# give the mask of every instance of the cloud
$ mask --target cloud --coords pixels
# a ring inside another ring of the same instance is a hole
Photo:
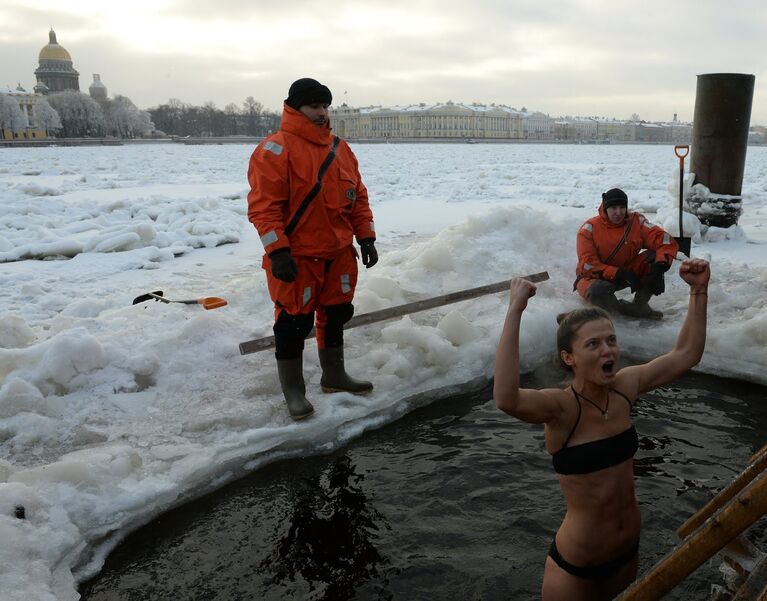
[[[767,75],[767,58],[762,50],[767,14],[758,0],[736,0],[730,4],[691,0],[644,0],[641,4],[599,0],[472,0],[421,0],[378,2],[331,1],[320,5],[303,0],[284,3],[253,0],[219,0],[214,3],[185,0],[132,0],[131,4],[90,0],[7,0],[0,9],[0,18],[7,25],[0,35],[0,82],[33,86],[38,51],[47,41],[47,26],[54,25],[60,43],[69,50],[86,89],[93,73],[100,73],[112,93],[123,93],[144,109],[176,97],[196,105],[211,99],[220,106],[253,95],[268,108],[279,109],[291,80],[310,75],[331,86],[338,100],[343,89],[350,105],[403,104],[444,100],[494,102],[537,109],[553,114],[596,114],[623,117],[635,112],[648,119],[692,118],[697,74],[715,72],[754,73],[757,77],[753,122],[767,122],[767,102],[758,82]]]

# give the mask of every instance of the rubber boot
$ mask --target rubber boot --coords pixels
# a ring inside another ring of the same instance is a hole
[[[622,314],[633,317],[661,320],[663,317],[663,313],[653,309],[649,306],[649,300],[653,294],[648,290],[643,288],[636,293],[632,303],[622,301],[619,306],[619,310]]]
[[[619,303],[613,291],[597,289],[591,293],[588,297],[589,302],[594,305],[603,309],[612,315],[619,311]]]
[[[374,388],[371,382],[360,380],[353,378],[346,373],[344,366],[343,346],[331,348],[319,349],[319,357],[322,370],[321,385],[322,391],[327,393],[336,392],[349,392],[353,394],[363,395],[368,393]]]
[[[280,382],[289,413],[294,420],[299,420],[310,416],[314,412],[314,408],[305,397],[305,385],[303,375],[303,365],[302,356],[295,359],[277,360],[278,372]]]

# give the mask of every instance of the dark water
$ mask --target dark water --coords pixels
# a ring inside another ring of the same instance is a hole
[[[489,389],[476,394],[439,401],[356,441],[331,455],[279,462],[202,499],[164,515],[129,537],[108,559],[101,574],[80,587],[85,601],[301,599],[331,601],[372,600],[523,600],[539,598],[544,560],[552,537],[564,513],[564,504],[543,443],[543,428],[520,423],[495,409]],[[640,549],[640,574],[677,545],[675,529],[743,469],[749,456],[764,444],[767,427],[767,389],[736,381],[690,374],[674,385],[643,396],[636,409],[635,423],[640,434],[640,449],[636,459],[636,484],[644,524]],[[711,582],[721,582],[716,560],[704,565],[666,599],[706,599]],[[522,383],[530,387],[556,385],[534,375]],[[764,526],[759,523],[750,534],[764,544]]]

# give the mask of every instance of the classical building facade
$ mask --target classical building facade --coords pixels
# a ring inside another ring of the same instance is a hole
[[[35,106],[39,101],[41,97],[40,95],[28,92],[19,84],[16,89],[0,87],[0,93],[16,101],[21,111],[26,119],[26,127],[18,131],[14,132],[11,128],[0,129],[0,139],[8,140],[21,139],[41,139],[47,136],[46,130],[40,127],[35,118]]]
[[[49,33],[49,43],[40,50],[38,67],[34,72],[37,82],[34,88],[34,93],[28,92],[20,85],[15,89],[0,86],[0,94],[16,102],[20,108],[22,118],[12,111],[11,123],[5,118],[0,126],[0,140],[25,140],[46,138],[48,134],[42,124],[53,125],[51,114],[52,109],[45,101],[47,96],[67,91],[80,92],[79,72],[74,69],[71,54],[58,43],[55,30],[51,29]],[[101,80],[100,74],[93,74],[93,81],[88,89],[90,96],[100,104],[103,110],[109,101],[107,87]]]
[[[429,105],[423,103],[409,106],[355,108],[344,105],[330,110],[331,125],[338,134],[347,138],[393,138],[437,139],[456,138],[469,140],[480,139],[518,139],[527,138],[546,139],[550,137],[553,119],[541,113],[532,113],[500,105],[465,104],[448,102]]]
[[[70,90],[79,91],[79,72],[74,69],[72,59],[68,51],[57,42],[55,31],[51,29],[49,33],[49,43],[39,51],[39,65],[34,73],[38,82],[34,89],[37,93],[46,94]]]
[[[594,117],[572,117],[553,119],[544,113],[500,105],[464,104],[449,102],[430,105],[422,104],[403,106],[354,108],[345,104],[330,110],[331,125],[337,134],[347,139],[455,139],[468,141],[491,140],[541,140],[608,143],[613,142],[690,143],[692,125],[675,121],[670,123],[650,123],[638,121],[627,121]]]

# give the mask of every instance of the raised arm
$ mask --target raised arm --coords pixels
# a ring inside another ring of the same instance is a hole
[[[688,311],[673,350],[645,364],[624,368],[619,375],[624,378],[628,386],[635,388],[637,395],[671,382],[699,363],[703,353],[705,345],[707,322],[707,294],[710,275],[710,268],[707,261],[700,259],[687,259],[681,265],[679,271],[680,276],[690,287]]]
[[[509,305],[497,350],[494,377],[493,397],[499,409],[521,420],[532,423],[543,423],[551,420],[559,414],[559,404],[555,397],[558,390],[548,390],[520,389],[520,361],[519,336],[521,317],[529,299],[536,294],[536,286],[527,280],[515,278],[511,281]]]

